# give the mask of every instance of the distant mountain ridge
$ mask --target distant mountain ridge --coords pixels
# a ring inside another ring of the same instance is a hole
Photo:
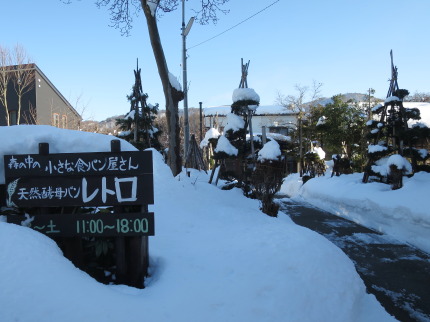
[[[106,120],[98,121],[90,120],[82,121],[81,124],[81,129],[85,131],[92,132],[94,132],[106,134],[116,134],[116,131],[118,127],[116,125],[116,119],[120,118],[124,118],[125,115],[115,115],[117,116],[112,116],[105,119]]]

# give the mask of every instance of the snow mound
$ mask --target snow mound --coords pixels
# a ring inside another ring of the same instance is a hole
[[[214,151],[216,153],[223,152],[229,155],[233,156],[237,156],[238,152],[238,149],[233,146],[228,139],[224,136],[220,136],[218,140],[217,145]]]
[[[243,118],[235,114],[231,113],[230,113],[228,114],[227,115],[227,123],[224,129],[224,132],[231,130],[234,132],[236,132],[244,128],[245,124]]]
[[[369,146],[368,144],[368,153],[369,153],[381,152],[387,150],[388,148],[384,146],[380,145],[374,145],[370,144]]]
[[[398,170],[402,170],[406,173],[404,174],[408,174],[412,173],[412,167],[408,160],[398,154],[393,154],[395,155],[391,155],[387,160],[387,165],[388,169],[390,169],[390,166],[395,166]],[[389,170],[387,171],[389,174]]]
[[[342,251],[320,235],[296,225],[286,216],[275,218],[264,215],[259,209],[258,201],[244,197],[241,189],[226,191],[208,183],[209,174],[192,169],[190,178],[184,172],[175,178],[159,153],[153,150],[155,204],[149,206],[149,210],[155,213],[156,233],[149,241],[150,263],[150,277],[146,281],[146,288],[142,290],[121,285],[111,286],[100,284],[66,260],[54,242],[47,237],[29,228],[0,222],[0,321],[64,321],[114,322],[126,320],[132,322],[145,320],[161,322],[176,321],[250,321],[351,321],[393,321],[372,295],[367,294],[363,283],[351,262]],[[8,152],[15,155],[23,151],[36,152],[35,144],[42,138],[54,147],[55,152],[92,150],[96,147],[100,150],[108,150],[111,137],[76,131],[61,131],[51,127],[21,127],[1,129],[3,139],[9,138]],[[31,144],[32,136],[37,136],[36,141]]]
[[[314,147],[311,152],[315,153],[319,156],[320,160],[324,160],[326,155],[325,151],[320,147]]]
[[[260,102],[260,98],[258,94],[256,93],[254,89],[250,88],[238,88],[233,91],[232,99],[234,103],[238,101],[246,100],[257,101],[255,102]]]
[[[289,175],[283,182],[280,192],[307,202],[332,213],[346,218],[380,232],[385,233],[404,242],[411,244],[425,251],[430,254],[430,243],[428,238],[430,230],[430,215],[427,204],[428,194],[430,187],[430,173],[418,172],[412,178],[403,177],[403,188],[393,191],[389,185],[377,182],[362,183],[363,173],[357,173],[330,178],[330,172],[323,176],[309,180],[305,185],[301,185],[301,179],[298,174]],[[387,166],[380,165],[386,170]]]
[[[218,138],[220,135],[219,131],[218,130],[214,128],[210,128],[206,133],[204,138],[200,143],[200,148],[202,148],[208,145],[209,144],[209,140],[214,138]]]
[[[279,160],[280,155],[281,157],[281,152],[279,144],[274,140],[270,140],[272,141],[268,141],[258,153],[258,158],[257,160],[261,162],[273,160],[274,161]]]
[[[396,96],[391,96],[387,98],[386,98],[384,102],[387,103],[389,103],[395,101],[400,101],[400,99]]]

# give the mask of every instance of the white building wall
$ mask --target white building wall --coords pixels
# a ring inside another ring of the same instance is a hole
[[[264,125],[268,131],[268,127],[287,127],[294,128],[297,121],[297,115],[284,107],[279,105],[260,105],[257,109],[256,114],[253,116],[252,121],[253,131],[260,134]],[[214,127],[214,123],[219,128],[224,128],[226,124],[226,115],[231,112],[231,106],[227,105],[222,106],[210,107],[204,109],[204,123],[206,128]]]

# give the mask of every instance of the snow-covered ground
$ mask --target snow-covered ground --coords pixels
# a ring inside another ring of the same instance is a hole
[[[430,188],[430,173],[422,172],[417,173],[411,178],[404,177],[404,187],[398,190],[391,190],[390,185],[377,182],[362,183],[363,174],[359,173],[331,177],[330,169],[325,176],[313,178],[303,185],[301,179],[298,174],[293,174],[284,179],[280,193],[285,194],[298,201],[305,201],[318,207],[373,229],[387,234],[399,240],[413,245],[430,254],[430,215],[428,199]]]
[[[224,191],[208,183],[208,175],[203,172],[192,171],[190,179],[182,174],[173,179],[169,169],[163,162],[161,155],[154,151],[154,169],[155,203],[149,210],[155,213],[156,236],[150,237],[150,263],[151,277],[147,279],[145,289],[100,284],[63,257],[61,251],[51,239],[29,228],[0,222],[0,321],[212,321],[393,321],[372,295],[367,294],[363,283],[350,260],[338,248],[316,233],[296,225],[285,215],[280,214],[279,218],[268,217],[260,211],[258,201],[245,198],[239,190]],[[50,142],[51,153],[68,152],[109,151],[112,137],[90,133],[62,130],[47,126],[0,127],[0,154],[37,153],[38,142]],[[122,141],[123,150],[134,149],[127,143]],[[5,180],[0,172],[1,183]]]

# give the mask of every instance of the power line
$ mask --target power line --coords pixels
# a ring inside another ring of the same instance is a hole
[[[281,0],[277,0],[275,1],[259,11],[245,19],[235,25],[220,33],[208,39],[193,46],[188,48],[187,50],[194,48],[212,40],[233,29],[245,22],[256,16],[262,12],[266,10]]]

